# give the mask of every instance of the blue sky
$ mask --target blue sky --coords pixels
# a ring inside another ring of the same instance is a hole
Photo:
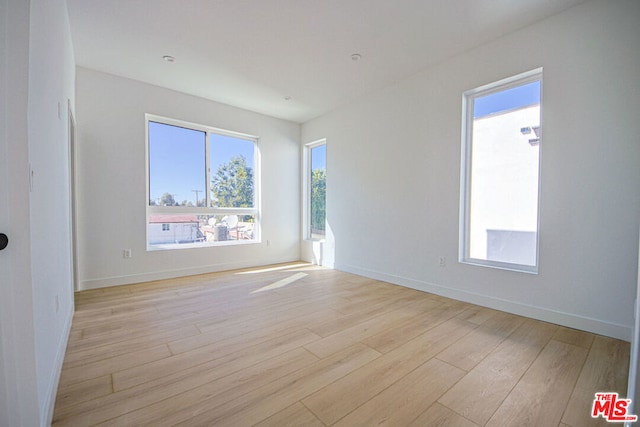
[[[540,81],[536,81],[506,90],[475,98],[474,103],[474,119],[499,112],[530,105],[536,104],[540,102]]]
[[[312,154],[311,159],[311,170],[320,169],[326,169],[326,143],[312,148],[311,153]]]
[[[209,186],[206,182],[205,169],[205,146],[206,136],[204,132],[149,121],[149,154],[150,196],[151,200],[157,200],[165,193],[173,194],[177,202],[189,201],[196,205],[196,193],[199,201],[203,199]],[[254,142],[243,139],[214,134],[210,134],[210,162],[212,176],[221,164],[228,163],[231,158],[237,155],[244,155],[249,164],[253,164],[254,154]]]

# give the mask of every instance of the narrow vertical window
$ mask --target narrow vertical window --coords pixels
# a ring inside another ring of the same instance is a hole
[[[527,73],[466,92],[463,97],[464,115],[463,127],[461,221],[461,262],[535,273],[538,269],[538,237],[541,125],[541,99],[542,69]]]
[[[326,179],[327,175],[326,162],[326,145],[325,140],[307,145],[307,168],[308,172],[307,181],[307,197],[308,203],[306,211],[308,212],[307,221],[307,238],[314,240],[320,240],[325,238],[326,208]]]

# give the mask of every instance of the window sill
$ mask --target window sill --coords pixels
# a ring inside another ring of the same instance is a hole
[[[262,243],[258,240],[241,240],[239,241],[233,240],[228,241],[200,243],[172,243],[152,245],[147,245],[147,252],[163,251],[170,250],[195,249],[237,246],[258,244]]]
[[[458,261],[461,263],[474,266],[484,267],[515,272],[522,273],[537,275],[538,273],[538,266],[533,266],[514,264],[507,263],[494,261],[490,261],[477,259],[462,259]]]

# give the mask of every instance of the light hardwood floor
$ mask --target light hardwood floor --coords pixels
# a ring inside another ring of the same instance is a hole
[[[628,370],[629,343],[521,317],[350,274],[298,263],[284,265],[196,276],[77,293],[74,319],[55,406],[54,426],[330,426],[410,425],[415,426],[573,426],[608,425],[602,418],[595,420],[589,416],[595,391],[616,391],[625,396]]]

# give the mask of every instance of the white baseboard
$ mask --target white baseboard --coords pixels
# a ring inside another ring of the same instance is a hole
[[[336,264],[335,269],[391,283],[482,306],[556,324],[627,341],[631,340],[632,328],[628,326],[604,321],[575,314],[556,311],[541,307],[489,296],[405,277],[394,275],[346,264]]]
[[[45,417],[42,427],[46,427],[51,426],[54,412],[57,393],[65,355],[71,329],[74,310],[73,302],[66,317],[63,333],[58,344],[54,366],[54,369],[51,374],[49,381],[49,387],[47,393],[47,399],[44,400],[41,412]]]
[[[79,284],[79,290],[87,290],[138,283],[202,274],[218,272],[243,268],[257,267],[265,265],[299,261],[298,257],[288,257],[284,258],[258,259],[244,260],[230,263],[214,264],[204,266],[139,273],[135,274],[108,277],[85,280],[81,280]]]

